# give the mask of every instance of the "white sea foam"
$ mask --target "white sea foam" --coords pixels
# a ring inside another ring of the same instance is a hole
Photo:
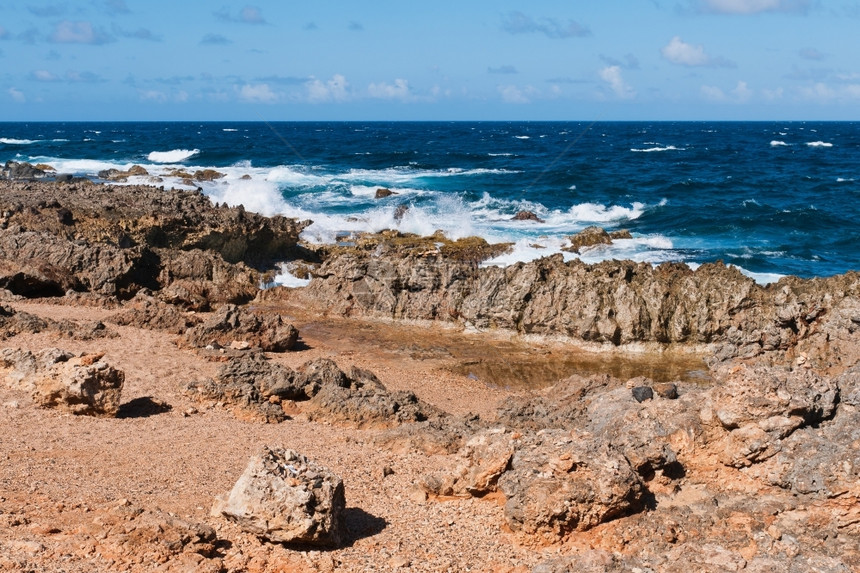
[[[785,146],[789,146],[786,142],[778,140],[772,140],[769,144],[773,147]]]
[[[632,220],[639,218],[645,211],[646,205],[639,202],[633,202],[630,207],[625,207],[618,205],[607,206],[596,203],[584,203],[575,205],[569,209],[568,214],[572,216],[575,221],[586,223],[606,223],[615,221]]]
[[[735,265],[729,265],[734,266],[743,274],[748,277],[753,279],[758,285],[765,285],[777,282],[786,275],[774,273],[759,273],[750,271],[742,267]]]
[[[31,144],[36,143],[43,140],[16,139],[14,138],[0,138],[0,143],[4,144],[13,145],[27,145]]]
[[[147,158],[154,163],[178,163],[188,159],[198,154],[201,150],[197,149],[190,150],[184,149],[176,149],[164,152],[154,151],[148,154]]]
[[[527,140],[530,139],[530,136],[524,135],[520,135],[516,136],[513,136],[517,139],[523,140]]]
[[[833,143],[821,141],[812,141],[814,142],[809,142],[808,141],[807,146],[812,147],[819,148],[817,147],[824,148],[829,148],[833,147]]]
[[[297,288],[306,286],[310,283],[310,279],[301,279],[292,274],[287,264],[282,263],[279,265],[280,271],[273,279],[271,286],[281,286],[293,288]]]
[[[237,132],[240,130],[233,128],[223,128],[222,131],[225,132]]]
[[[655,146],[647,148],[631,148],[630,151],[633,152],[638,152],[647,153],[651,152],[674,151],[683,151],[687,149],[683,148],[679,148],[673,145],[663,146]]]
[[[835,180],[840,183],[845,182],[853,182],[857,181],[853,178],[845,178],[839,177]]]

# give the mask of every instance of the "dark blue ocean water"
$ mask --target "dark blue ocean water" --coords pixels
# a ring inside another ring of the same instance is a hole
[[[47,163],[61,172],[96,177],[100,170],[142,164],[151,174],[131,181],[185,187],[170,171],[215,168],[226,177],[199,185],[216,201],[243,205],[250,210],[313,219],[304,237],[313,242],[333,241],[340,231],[393,229],[428,234],[440,228],[453,237],[477,234],[491,240],[516,242],[514,252],[495,262],[502,264],[558,252],[569,236],[589,225],[629,229],[634,238],[582,253],[584,261],[623,257],[647,262],[680,261],[696,264],[722,259],[765,282],[781,275],[826,276],[860,268],[860,123],[846,122],[636,122],[586,123],[550,122],[196,123],[8,123],[0,124],[0,159]],[[534,211],[545,223],[510,221],[522,209]],[[378,187],[389,188],[397,194],[379,201],[373,197]],[[410,206],[400,221],[393,216],[401,203]]]

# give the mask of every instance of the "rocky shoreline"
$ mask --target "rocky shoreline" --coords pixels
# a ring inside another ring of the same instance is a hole
[[[0,569],[86,571],[476,570],[481,571],[853,571],[860,563],[860,273],[808,280],[788,277],[764,288],[725,265],[640,264],[617,260],[590,265],[556,256],[500,268],[480,264],[507,246],[383,232],[316,249],[299,244],[304,222],[211,204],[201,193],[75,181],[0,181],[0,308],[2,424],[14,431],[0,442],[4,471],[0,501]],[[640,375],[618,378],[599,368],[564,376],[548,387],[504,389],[457,370],[453,359],[465,343],[490,356],[519,348],[536,364],[550,355],[577,356],[588,350],[651,356],[656,361],[677,351],[704,358],[707,380],[656,380]],[[304,289],[262,288],[283,261],[305,270],[312,279]],[[296,513],[310,498],[316,508],[308,518]],[[277,502],[259,491],[281,491]],[[408,335],[388,335],[414,324]]]

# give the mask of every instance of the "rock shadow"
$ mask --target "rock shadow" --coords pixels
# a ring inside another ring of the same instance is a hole
[[[344,545],[349,546],[353,545],[356,541],[376,535],[380,533],[387,527],[388,523],[385,519],[373,515],[360,508],[353,507],[344,509],[344,523],[346,528],[347,534]]]
[[[166,403],[148,396],[137,398],[120,405],[116,415],[117,418],[125,419],[132,418],[145,418],[165,413],[172,410],[172,406]]]

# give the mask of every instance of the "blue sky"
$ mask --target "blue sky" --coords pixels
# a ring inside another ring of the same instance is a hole
[[[411,2],[407,0],[226,2],[144,0],[0,1],[0,120],[547,120],[860,119],[860,0],[605,0],[457,1]]]

